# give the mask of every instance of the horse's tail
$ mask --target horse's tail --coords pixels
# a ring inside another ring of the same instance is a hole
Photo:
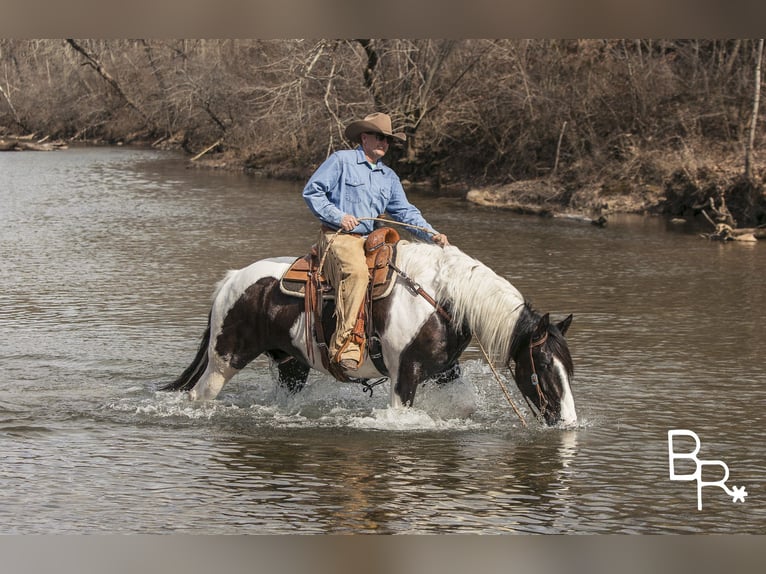
[[[163,391],[186,391],[191,389],[201,377],[208,365],[208,348],[211,332],[211,317],[209,314],[207,328],[203,334],[201,342],[196,355],[192,362],[176,380],[159,388]]]

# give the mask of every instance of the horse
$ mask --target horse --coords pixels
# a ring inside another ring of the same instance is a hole
[[[481,342],[489,359],[500,361],[512,371],[515,382],[534,414],[548,426],[576,424],[577,418],[571,387],[574,367],[565,336],[573,318],[571,314],[555,325],[547,314],[537,312],[515,287],[484,264],[452,245],[446,246],[401,240],[397,245],[395,284],[388,296],[373,303],[371,315],[384,366],[379,361],[365,360],[353,374],[355,382],[390,379],[389,408],[413,407],[418,385],[432,378],[450,380],[459,376],[459,358],[474,336]],[[314,313],[307,313],[304,300],[281,292],[279,281],[296,257],[276,257],[259,260],[242,269],[229,271],[216,286],[206,328],[193,361],[174,382],[163,385],[160,390],[188,391],[191,400],[214,400],[228,380],[257,357],[265,353],[277,367],[279,383],[293,392],[301,392],[311,369],[334,376],[324,367],[318,342],[309,336]],[[328,338],[334,329],[333,300],[325,302],[322,322]]]

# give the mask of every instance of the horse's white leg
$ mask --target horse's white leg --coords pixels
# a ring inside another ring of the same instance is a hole
[[[233,377],[238,371],[224,364],[223,361],[219,358],[208,362],[207,368],[197,383],[189,393],[190,400],[212,400],[216,398],[227,381]]]
[[[395,392],[397,381],[393,376],[390,380],[390,393],[389,408],[401,408],[404,406],[400,396]]]

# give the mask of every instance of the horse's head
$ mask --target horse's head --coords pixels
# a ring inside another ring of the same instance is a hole
[[[527,401],[531,403],[550,427],[560,422],[567,425],[576,424],[577,418],[570,383],[573,373],[573,365],[571,356],[564,336],[572,321],[572,314],[557,324],[551,324],[548,313],[536,319],[530,312],[526,331],[519,334],[517,342],[514,346],[512,357],[515,364],[514,378],[518,387]]]

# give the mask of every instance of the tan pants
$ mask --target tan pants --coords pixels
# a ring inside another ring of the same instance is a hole
[[[320,257],[328,250],[322,273],[336,290],[336,329],[328,348],[331,359],[338,362],[347,359],[352,359],[362,363],[363,351],[359,344],[350,337],[364,300],[368,284],[368,271],[364,251],[365,238],[347,234],[321,231],[318,244]]]

